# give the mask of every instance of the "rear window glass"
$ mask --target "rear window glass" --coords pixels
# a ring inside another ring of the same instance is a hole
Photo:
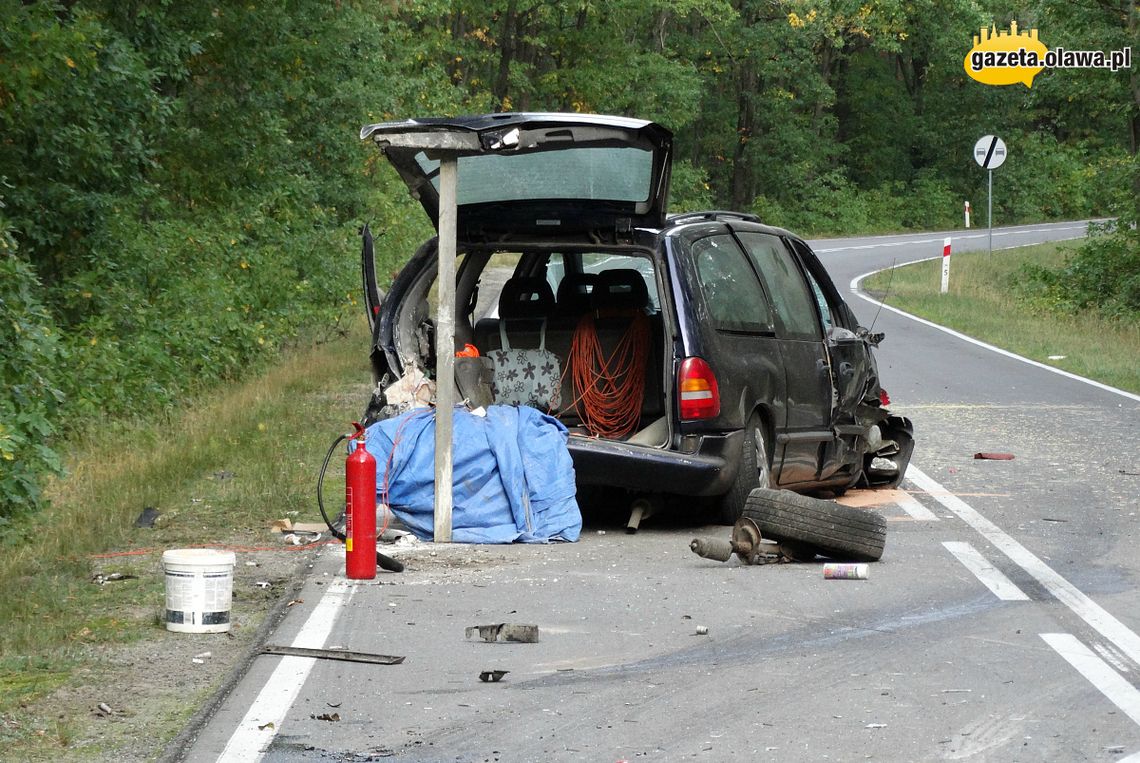
[[[653,265],[648,258],[625,255],[586,253],[581,255],[582,271],[589,273],[600,273],[605,270],[618,269],[630,269],[637,270],[645,281],[649,298],[649,312],[656,312],[660,311],[660,305]]]
[[[567,199],[603,200],[642,203],[649,200],[653,160],[652,151],[626,146],[622,147],[594,147],[519,154],[494,154],[460,157],[458,163],[457,205],[461,205],[500,201]],[[429,159],[422,151],[415,159],[439,190],[439,160]]]

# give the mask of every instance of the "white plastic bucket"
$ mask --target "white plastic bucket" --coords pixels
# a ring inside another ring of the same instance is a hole
[[[163,552],[162,560],[165,577],[166,605],[165,614],[166,628],[171,631],[193,633],[213,633],[230,631],[233,573],[236,557],[233,552],[210,549],[176,549]]]

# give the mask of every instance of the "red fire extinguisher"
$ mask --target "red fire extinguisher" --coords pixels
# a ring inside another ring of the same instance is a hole
[[[365,429],[358,423],[354,421],[355,432],[352,439],[357,445],[346,461],[345,513],[346,519],[346,577],[350,579],[365,580],[375,579],[377,570],[376,506],[376,460],[365,448]]]

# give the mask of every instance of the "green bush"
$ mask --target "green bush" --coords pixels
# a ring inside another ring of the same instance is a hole
[[[1066,262],[1064,266],[1056,270],[1034,265],[1024,265],[1011,284],[1021,298],[1037,308],[1071,314],[1092,310],[1114,319],[1140,323],[1140,234],[1134,226],[1112,224],[1095,233]]]
[[[1036,308],[1073,314],[1085,311],[1095,311],[1110,318],[1140,324],[1140,228],[1137,224],[1140,213],[1137,198],[1123,189],[1135,188],[1135,180],[1140,173],[1140,163],[1134,158],[1119,167],[1114,186],[1117,190],[1110,197],[1116,218],[1094,228],[1090,237],[1058,270],[1032,265],[1024,266],[1010,284],[1022,299]]]
[[[14,520],[37,509],[41,499],[40,480],[44,474],[61,472],[61,463],[53,441],[57,428],[54,423],[55,415],[63,398],[58,379],[66,360],[50,317],[38,297],[41,286],[32,268],[17,255],[14,241],[0,218],[0,346],[6,348],[0,354],[0,542],[9,536]]]

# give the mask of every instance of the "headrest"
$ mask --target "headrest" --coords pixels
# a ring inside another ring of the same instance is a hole
[[[641,273],[634,268],[605,270],[600,274],[599,281],[592,294],[592,308],[597,309],[609,309],[642,310],[649,304],[648,291]]]
[[[554,306],[554,295],[550,286],[544,278],[516,276],[510,279],[503,286],[499,300],[499,315],[501,319],[544,318],[549,316]]]
[[[591,306],[591,295],[599,280],[599,276],[594,273],[567,273],[559,284],[557,295],[557,305],[560,313],[569,314],[576,314],[583,313],[589,310]]]

